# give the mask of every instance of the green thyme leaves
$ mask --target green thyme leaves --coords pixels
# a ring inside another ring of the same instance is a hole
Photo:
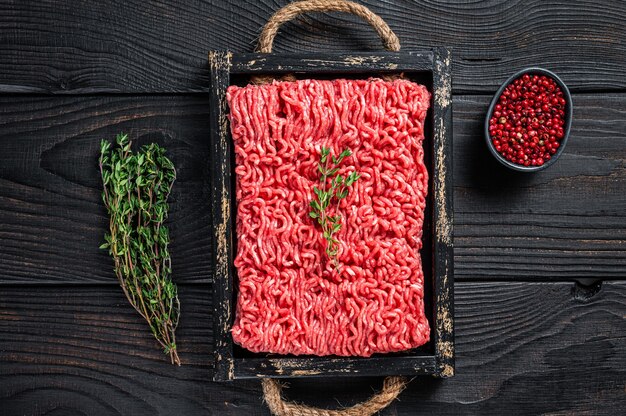
[[[109,141],[102,140],[99,164],[104,187],[103,199],[109,215],[109,232],[105,236],[105,242],[100,248],[108,250],[114,261],[116,275],[123,290],[130,303],[148,323],[153,334],[173,363],[180,365],[175,339],[175,330],[178,324],[180,308],[176,285],[171,281],[171,260],[168,249],[170,240],[168,228],[163,225],[168,216],[168,205],[167,200],[176,177],[174,165],[165,155],[165,149],[154,143],[144,146],[136,153],[131,150],[131,142],[126,134],[119,134],[113,147]]]
[[[313,188],[314,197],[310,202],[310,209],[309,216],[316,221],[321,226],[324,239],[327,241],[326,253],[337,269],[338,265],[339,242],[334,235],[341,230],[342,224],[342,220],[339,210],[339,202],[348,196],[348,188],[351,186],[359,179],[360,175],[353,171],[346,176],[338,175],[340,165],[344,159],[352,154],[349,149],[345,149],[337,156],[332,155],[330,148],[322,147],[320,153],[320,161],[318,165],[318,170],[320,174],[320,185]],[[334,215],[330,215],[329,210],[331,206],[335,206]]]

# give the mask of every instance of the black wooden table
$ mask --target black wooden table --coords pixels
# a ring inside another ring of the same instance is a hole
[[[211,383],[212,337],[209,143],[207,50],[251,51],[263,22],[286,1],[35,1],[1,0],[0,5],[0,414],[266,415],[258,381]],[[454,168],[457,376],[447,380],[418,378],[384,414],[626,414],[626,1],[363,1],[390,24],[399,36],[404,49],[448,45],[453,54]],[[171,229],[174,278],[179,285],[183,311],[177,338],[183,367],[171,366],[117,286],[110,258],[98,248],[107,224],[96,163],[100,138],[112,138],[121,130],[144,142],[158,141],[167,147],[180,173],[172,197]],[[484,145],[481,126],[491,93],[513,71],[534,64],[556,71],[571,88],[576,110],[570,142],[558,163],[541,174],[522,175],[503,170],[490,157]],[[379,50],[377,35],[357,19],[346,15],[311,15],[285,26],[275,45],[275,52]],[[292,380],[289,397],[326,408],[361,401],[382,384],[380,378]]]

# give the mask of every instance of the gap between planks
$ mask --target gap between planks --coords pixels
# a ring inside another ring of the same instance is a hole
[[[575,284],[583,281],[592,281],[595,283],[624,283],[624,279],[619,277],[600,278],[588,277],[557,278],[542,280],[533,279],[532,277],[500,280],[487,277],[463,277],[462,280],[455,281],[455,286],[466,283],[475,283],[499,285],[507,285],[519,283],[540,284],[565,284],[570,283]],[[39,287],[43,288],[47,287],[54,288],[86,288],[84,287],[94,288],[98,287],[107,288],[119,286],[116,280],[110,283],[100,282],[61,282],[57,283],[53,282],[32,283],[22,282],[18,283],[14,282],[3,282],[0,278],[0,287],[4,288]],[[186,282],[178,283],[174,280],[178,287],[209,287],[213,284],[212,280],[197,282]]]

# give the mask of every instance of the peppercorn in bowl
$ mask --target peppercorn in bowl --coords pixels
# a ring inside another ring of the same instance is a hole
[[[553,164],[563,152],[569,136],[573,111],[571,96],[567,87],[557,75],[545,69],[539,68],[527,68],[516,73],[504,82],[492,99],[485,121],[485,138],[489,149],[495,158],[506,167],[523,172],[535,172],[546,168]]]

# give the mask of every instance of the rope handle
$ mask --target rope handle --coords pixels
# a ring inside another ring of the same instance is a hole
[[[407,381],[404,377],[390,376],[385,378],[382,390],[374,395],[366,401],[355,405],[351,407],[338,410],[329,410],[316,408],[285,401],[282,397],[282,386],[277,380],[267,378],[262,380],[262,384],[265,400],[271,412],[276,416],[371,416],[388,406],[392,402],[394,401],[407,385]]]
[[[264,26],[260,35],[256,51],[262,53],[272,53],[273,42],[281,25],[297,17],[298,15],[310,12],[341,12],[353,14],[362,18],[374,28],[382,40],[384,48],[395,53],[400,50],[400,44],[399,39],[383,19],[364,6],[350,1],[342,0],[304,0],[291,3],[278,10],[267,22]],[[270,83],[276,78],[271,76],[261,75],[256,75],[250,78],[252,83],[259,85]],[[403,74],[397,75],[384,75],[382,78],[387,81],[393,81],[394,79],[403,78]],[[292,74],[286,74],[279,78],[283,81],[295,81],[296,77]]]
[[[381,39],[385,48],[390,51],[400,51],[400,45],[399,39],[383,19],[364,6],[350,1],[340,0],[305,0],[291,3],[278,10],[268,21],[263,28],[258,43],[256,51],[262,53],[271,53],[274,39],[281,25],[297,17],[298,15],[311,12],[341,12],[353,14],[365,20],[377,32]]]

